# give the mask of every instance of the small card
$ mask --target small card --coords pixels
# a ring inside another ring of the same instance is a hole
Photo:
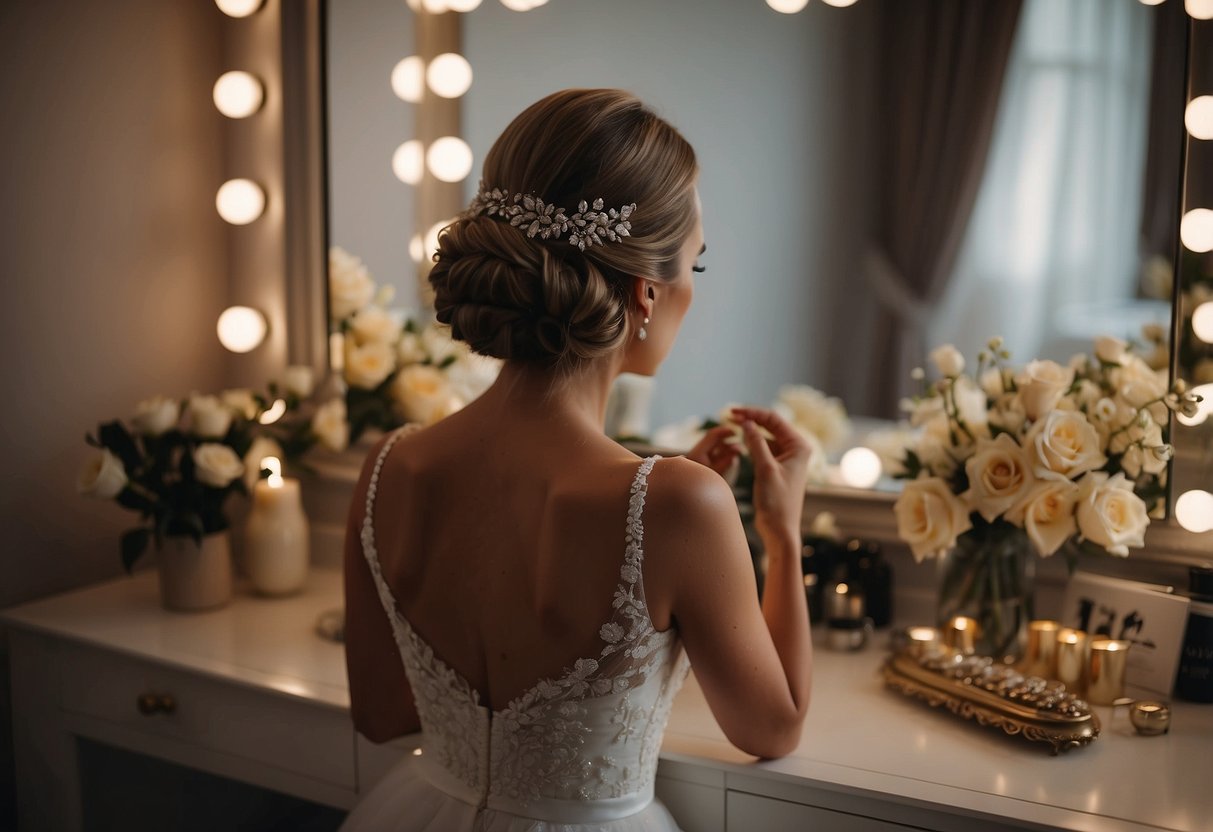
[[[1171,593],[1167,587],[1078,571],[1073,574],[1065,591],[1061,619],[1061,625],[1085,631],[1092,636],[1122,639],[1132,643],[1127,659],[1125,686],[1127,696],[1156,696],[1169,697],[1175,680],[1188,611],[1188,598]]]

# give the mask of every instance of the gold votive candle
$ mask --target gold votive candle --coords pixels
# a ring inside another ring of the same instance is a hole
[[[1084,631],[1067,628],[1058,630],[1056,652],[1056,679],[1064,684],[1068,692],[1081,695],[1085,692],[1088,638]]]
[[[972,655],[976,650],[976,642],[980,635],[980,628],[978,623],[975,619],[963,616],[957,616],[951,619],[943,634],[943,639],[946,646],[963,655]]]
[[[1024,656],[1019,665],[1019,670],[1026,675],[1050,679],[1055,677],[1058,633],[1061,628],[1059,622],[1051,620],[1034,620],[1029,622],[1027,648]]]
[[[1144,700],[1133,703],[1130,707],[1130,721],[1138,733],[1149,736],[1165,734],[1169,732],[1171,714],[1168,706],[1161,702]]]
[[[1118,699],[1124,696],[1124,680],[1130,641],[1102,638],[1091,640],[1088,670],[1088,685],[1086,698],[1090,703],[1100,705],[1111,705]]]
[[[839,582],[831,586],[827,586],[824,600],[826,620],[847,619],[858,620],[864,618],[864,598],[858,587],[852,586],[844,582]]]
[[[905,629],[902,637],[905,648],[911,655],[920,656],[930,648],[940,643],[940,632],[936,627],[928,626],[912,626]]]

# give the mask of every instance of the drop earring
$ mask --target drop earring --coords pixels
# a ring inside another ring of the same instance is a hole
[[[643,324],[640,328],[637,335],[639,340],[643,341],[647,339],[647,331],[645,327],[650,321],[650,318],[646,316],[643,321]]]

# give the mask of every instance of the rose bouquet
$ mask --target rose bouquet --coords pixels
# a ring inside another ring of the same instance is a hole
[[[463,407],[490,386],[499,372],[501,362],[471,352],[467,345],[450,338],[449,329],[434,322],[422,322],[397,309],[389,308],[393,294],[390,286],[377,286],[361,260],[336,246],[330,252],[330,317],[332,330],[342,335],[341,373],[346,386],[345,405],[349,427],[349,441],[355,441],[368,428],[387,430],[406,423],[430,424]]]
[[[963,613],[977,617],[988,632],[987,646],[998,655],[1013,651],[1016,632],[1025,621],[1023,603],[1030,605],[1030,554],[1049,556],[1063,549],[1072,560],[1079,548],[1121,556],[1142,545],[1151,514],[1163,511],[1168,461],[1173,450],[1166,440],[1169,411],[1194,412],[1199,400],[1180,381],[1168,389],[1167,378],[1116,338],[1099,338],[1093,356],[1078,355],[1065,366],[1046,360],[1032,361],[1018,371],[1008,365],[1009,354],[995,338],[979,355],[975,376],[964,374],[964,358],[948,344],[930,354],[940,378],[928,384],[922,369],[914,373],[924,384],[923,394],[904,404],[920,434],[902,463],[908,481],[895,506],[899,534],[919,559],[951,552],[941,587],[940,619]]]

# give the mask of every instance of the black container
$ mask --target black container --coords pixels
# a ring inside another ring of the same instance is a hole
[[[1194,702],[1213,703],[1213,567],[1191,567],[1189,575],[1189,593],[1191,600],[1174,693],[1176,697]]]
[[[880,628],[890,626],[892,619],[892,569],[882,557],[878,544],[853,540],[847,544],[847,580],[859,587],[865,599],[866,609],[865,613],[875,627]]]

